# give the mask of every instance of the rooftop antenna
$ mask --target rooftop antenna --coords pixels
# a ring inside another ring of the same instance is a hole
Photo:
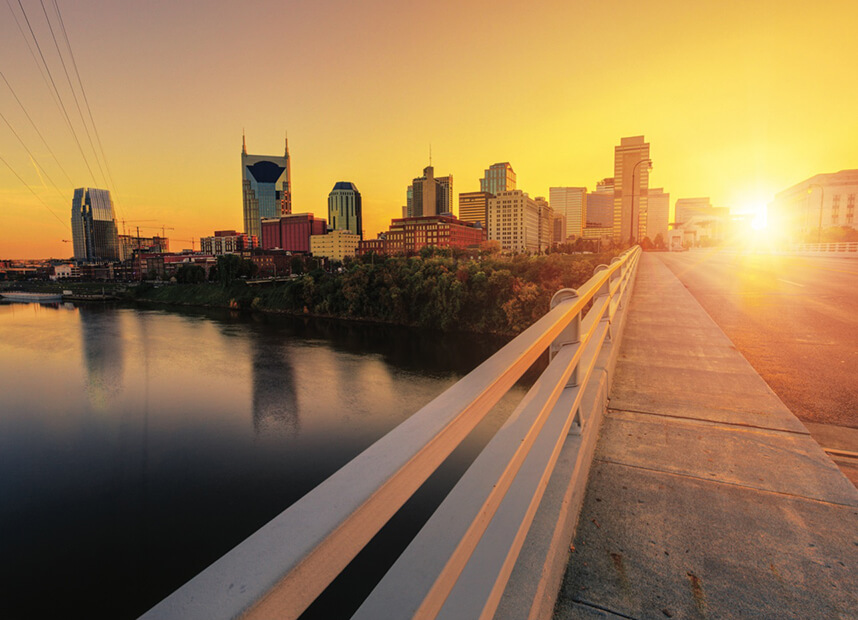
[[[287,158],[288,156],[288,130],[286,130],[285,133],[285,154]]]
[[[245,131],[243,127],[242,134],[242,153],[243,155],[247,155],[246,144],[246,140]]]
[[[429,147],[429,163],[431,167],[432,165],[432,147],[430,142]]]

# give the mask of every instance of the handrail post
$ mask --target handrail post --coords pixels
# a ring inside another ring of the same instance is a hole
[[[581,317],[580,312],[573,317],[569,323],[555,340],[550,344],[549,362],[563,346],[580,344],[580,337]],[[550,304],[550,309],[554,308],[561,303],[565,301],[578,298],[578,294],[577,290],[569,288],[564,288],[557,292],[552,298]],[[567,387],[573,387],[578,385],[578,364],[573,370],[567,383]]]
[[[580,346],[581,318],[582,313],[578,312],[555,340],[551,344],[549,350],[549,362],[563,346]],[[550,305],[551,310],[562,302],[575,299],[579,297],[577,290],[569,288],[564,288],[557,292],[552,298]],[[572,413],[573,421],[569,429],[569,435],[581,435],[583,424],[580,405]],[[579,360],[571,372],[565,387],[575,387],[579,385]]]
[[[599,322],[606,324],[606,329],[605,342],[611,342],[611,334],[612,310],[611,305],[612,301],[611,296],[611,284],[614,279],[614,274],[611,274],[599,288],[594,297],[594,302],[600,298],[607,297],[607,306]],[[609,265],[601,264],[594,268],[594,275],[609,269]]]

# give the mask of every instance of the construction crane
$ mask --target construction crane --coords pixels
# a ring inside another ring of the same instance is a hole
[[[166,230],[176,230],[172,227],[168,227],[164,225],[159,226],[137,226],[138,230],[140,228],[148,229],[161,230],[162,233],[161,238],[166,238],[165,233]]]
[[[123,219],[121,220],[122,224],[123,235],[127,235],[126,230],[126,222],[136,223],[143,222],[153,222],[157,220],[153,219],[147,219],[127,220]]]

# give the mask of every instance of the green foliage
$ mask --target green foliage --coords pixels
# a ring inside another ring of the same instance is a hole
[[[298,275],[287,282],[266,286],[248,286],[238,279],[226,287],[209,284],[182,284],[150,290],[143,297],[154,301],[245,308],[267,311],[307,314],[387,322],[450,331],[465,331],[511,335],[522,331],[547,312],[551,296],[562,287],[578,288],[591,276],[596,265],[609,263],[614,254],[566,254],[559,252],[533,257],[523,255],[507,256],[491,254],[476,258],[462,257],[453,258],[452,253],[435,251],[411,257],[385,257],[377,255],[367,262],[364,257],[344,263],[342,271],[331,273],[318,269]]]
[[[242,258],[235,254],[227,254],[218,256],[216,264],[210,271],[210,280],[220,282],[225,289],[235,280],[241,278],[252,278],[258,270],[258,266],[253,261]]]
[[[198,265],[182,265],[176,272],[175,276],[178,283],[187,284],[195,284],[205,282],[206,276],[205,269]]]

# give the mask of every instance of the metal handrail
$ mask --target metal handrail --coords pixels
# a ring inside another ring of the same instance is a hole
[[[495,604],[534,509],[545,486],[522,483],[522,476],[541,466],[543,479],[553,467],[560,439],[587,426],[580,412],[581,396],[603,342],[611,337],[611,322],[641,253],[636,246],[602,267],[578,290],[565,289],[557,294],[548,313],[486,361],[332,475],[328,479],[141,617],[146,618],[296,618],[305,610],[436,469],[550,345],[554,358],[505,424],[362,607],[356,617],[380,617],[371,610],[383,608],[385,617],[396,617],[456,615],[463,609],[454,602],[461,598],[486,610]],[[482,558],[502,521],[522,506],[528,506],[509,540],[517,541],[503,558],[485,597],[461,596],[469,575],[485,572]],[[430,571],[422,551],[427,545],[436,551]],[[408,605],[399,600],[403,580],[408,581]],[[421,575],[431,575],[417,583],[411,575],[416,565]],[[455,528],[446,527],[450,518],[458,522]],[[591,301],[593,305],[582,320],[582,314]],[[438,539],[428,532],[441,531]],[[469,502],[458,502],[463,493]]]

